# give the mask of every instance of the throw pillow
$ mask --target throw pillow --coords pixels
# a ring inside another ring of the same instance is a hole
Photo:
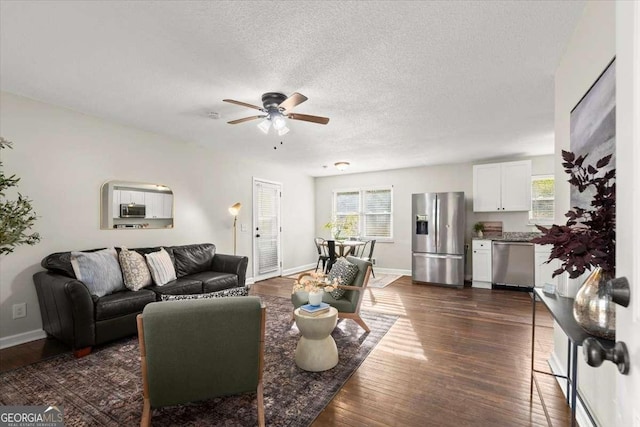
[[[333,281],[333,279],[339,279],[341,285],[351,285],[351,284],[359,272],[358,266],[348,261],[344,258],[339,258],[332,267],[327,277],[328,277],[329,281]],[[341,298],[347,290],[341,289],[337,289],[331,292],[331,296],[335,299]]]
[[[115,248],[110,248],[94,252],[80,252],[72,251],[70,261],[76,278],[84,283],[87,287],[92,295],[101,297],[114,292],[125,289],[121,270],[118,261],[118,257]]]
[[[126,247],[122,247],[119,256],[120,265],[122,270],[125,286],[132,291],[137,291],[152,284],[152,280],[150,272],[146,262],[144,256],[135,251],[129,251]]]
[[[176,279],[176,272],[172,261],[167,251],[163,248],[159,251],[150,253],[145,255],[147,262],[153,281],[157,286],[161,286]]]
[[[248,287],[239,287],[203,294],[177,295],[161,295],[161,301],[170,301],[183,300],[198,299],[217,298],[239,296],[248,296]]]

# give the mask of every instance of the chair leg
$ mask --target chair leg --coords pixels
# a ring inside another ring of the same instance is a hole
[[[315,268],[314,272],[318,272],[316,271],[318,270],[321,259],[319,258],[317,262],[316,268]],[[323,270],[324,268],[324,260],[323,262]]]
[[[361,326],[366,332],[370,332],[370,330],[369,328],[364,321],[359,315],[357,315],[353,317],[353,320]]]
[[[373,268],[371,268],[371,273],[373,278],[375,278],[375,276]]]
[[[149,427],[151,424],[151,413],[150,402],[148,398],[144,398],[143,412],[140,424],[141,427]]]
[[[258,421],[258,425],[261,427],[265,427],[265,414],[264,407],[263,388],[263,384],[261,381],[258,385],[257,392],[257,405]]]

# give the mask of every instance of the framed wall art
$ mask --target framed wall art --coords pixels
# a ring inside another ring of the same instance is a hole
[[[611,169],[615,168],[615,144],[616,118],[615,83],[615,57],[608,65],[571,112],[570,119],[570,150],[578,156],[588,154],[584,165],[595,165],[598,160],[608,154],[612,154],[612,159],[608,166],[601,171],[601,175]],[[571,207],[589,207],[593,196],[589,189],[580,194],[575,186],[571,186]]]

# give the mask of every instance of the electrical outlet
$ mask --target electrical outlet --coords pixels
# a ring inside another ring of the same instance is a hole
[[[12,306],[13,310],[13,319],[23,318],[26,317],[26,303],[18,303],[20,304],[15,304]]]
[[[373,258],[371,259],[372,265],[376,265],[376,258]]]

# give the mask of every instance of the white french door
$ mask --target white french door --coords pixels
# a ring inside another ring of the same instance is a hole
[[[253,183],[253,238],[254,280],[257,281],[280,276],[282,271],[281,258],[281,218],[280,205],[282,190],[282,185],[276,182],[263,180],[254,178]]]
[[[628,349],[631,366],[628,375],[617,375],[615,406],[617,427],[640,427],[640,409],[637,404],[640,400],[640,225],[637,218],[640,213],[640,123],[638,119],[640,115],[640,2],[616,2],[616,165],[617,170],[616,231],[616,275],[627,277],[630,283],[631,293],[631,301],[627,309],[616,305],[616,340],[625,342]]]

